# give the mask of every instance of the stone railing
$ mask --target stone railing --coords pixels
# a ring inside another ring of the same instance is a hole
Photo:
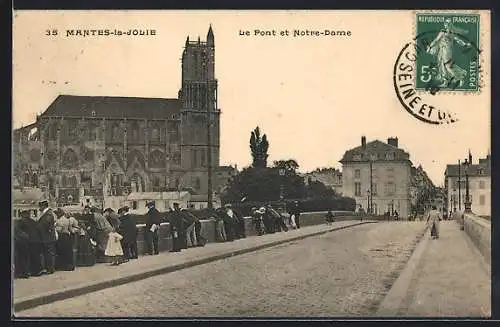
[[[159,231],[159,251],[169,251],[172,247],[172,240],[170,230],[170,223],[161,223]],[[300,216],[300,226],[302,227],[315,225],[319,225],[325,223],[325,218],[326,212],[314,212],[310,213],[302,213]],[[202,225],[201,230],[201,235],[210,243],[216,242],[216,235],[215,220],[211,219],[200,221]],[[139,254],[145,254],[147,247],[145,241],[145,224],[138,224],[138,235],[137,242]],[[336,221],[349,220],[359,220],[358,216],[351,212],[333,212]],[[246,236],[253,236],[257,235],[252,217],[244,217]]]
[[[461,229],[465,231],[465,232],[475,245],[488,263],[491,264],[491,222],[482,218],[478,217],[473,214],[470,214],[461,212],[459,213],[455,213],[454,217]]]

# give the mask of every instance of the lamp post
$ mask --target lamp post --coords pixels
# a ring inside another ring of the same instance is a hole
[[[367,214],[371,214],[371,207],[370,203],[371,191],[369,190],[367,190]]]
[[[466,158],[464,162],[464,168],[466,181],[466,196],[464,204],[464,211],[467,213],[471,213],[471,204],[469,192],[469,185],[468,174],[468,170],[470,163]]]
[[[283,183],[284,177],[286,173],[286,169],[284,168],[279,168],[278,170],[280,178],[280,199],[282,203],[283,209],[285,205],[284,198],[284,185]]]

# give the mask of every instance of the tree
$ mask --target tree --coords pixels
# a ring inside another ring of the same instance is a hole
[[[251,153],[253,160],[253,168],[263,168],[267,167],[267,163],[269,143],[268,143],[266,134],[260,135],[260,130],[258,126],[251,132],[250,145]]]
[[[290,159],[286,160],[278,160],[273,162],[274,169],[275,168],[283,168],[286,170],[287,174],[295,174],[299,167],[299,164],[293,159]]]

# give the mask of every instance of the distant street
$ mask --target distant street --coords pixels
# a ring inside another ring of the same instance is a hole
[[[388,223],[369,224],[332,232],[242,255],[111,288],[19,312],[16,316],[74,317],[79,316],[102,317],[198,316],[203,317],[230,316],[373,316],[378,306],[405,264],[424,226],[423,222],[392,222]]]

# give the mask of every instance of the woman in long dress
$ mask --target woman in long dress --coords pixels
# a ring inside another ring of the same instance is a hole
[[[457,34],[467,34],[468,31],[454,26],[451,21],[451,19],[446,19],[444,23],[444,29],[440,31],[436,37],[427,48],[428,53],[436,57],[437,61],[437,69],[438,71],[436,79],[441,82],[440,87],[445,87],[452,83],[458,83],[458,87],[462,86],[467,75],[467,71],[456,64],[453,60],[453,47],[455,42],[464,47],[471,47],[470,43],[467,43],[458,37]]]
[[[94,234],[91,226],[82,221],[79,224],[80,230],[79,228],[77,247],[77,255],[76,266],[93,266],[96,262],[96,242],[91,238],[91,234]]]
[[[431,231],[431,239],[435,239],[439,238],[439,223],[441,219],[441,213],[436,209],[438,208],[434,205],[433,205],[427,216],[427,224],[429,224]]]

